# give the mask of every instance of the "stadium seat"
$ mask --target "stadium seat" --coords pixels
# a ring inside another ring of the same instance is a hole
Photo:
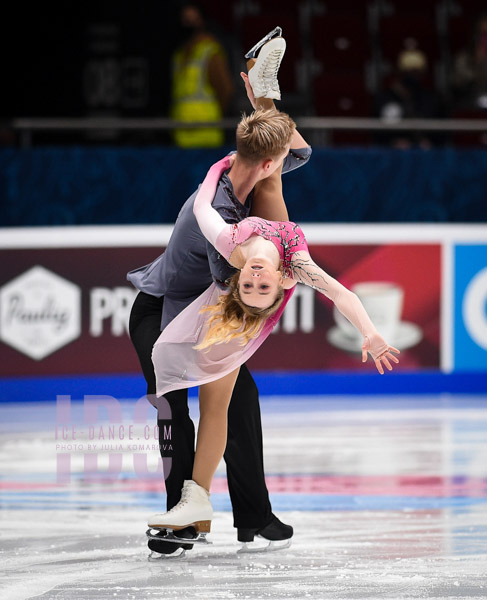
[[[320,61],[324,69],[355,70],[363,69],[365,62],[370,57],[370,45],[366,22],[361,17],[338,14],[316,17],[312,20],[311,35],[312,50],[314,58]]]
[[[225,10],[222,10],[220,5],[212,0],[198,0],[198,5],[201,6],[206,13],[211,23],[212,20],[218,27],[222,28],[228,32],[234,31],[234,22],[233,5],[236,2],[227,2],[225,5]]]
[[[362,18],[366,16],[368,7],[368,2],[357,2],[357,0],[324,0],[320,3],[323,10],[323,13],[327,15],[338,14],[342,15],[347,14],[361,17]]]
[[[463,11],[462,13],[452,16],[448,19],[448,44],[450,55],[453,56],[462,50],[468,47],[472,34],[473,36],[475,22],[478,15],[478,11],[471,11],[467,12]]]
[[[426,16],[429,18],[434,18],[437,8],[441,4],[441,0],[387,0],[387,6],[388,12],[398,15],[419,15]]]
[[[338,116],[342,117],[353,116],[370,116],[370,98],[365,87],[363,72],[357,71],[358,72],[342,73],[326,72],[315,78],[313,84],[314,103],[317,115],[322,116]]]
[[[480,119],[485,119],[485,130],[474,132],[457,132],[452,135],[454,146],[475,147],[481,146],[486,149],[487,145],[487,110],[457,110],[451,116],[452,119],[465,119],[469,120]]]

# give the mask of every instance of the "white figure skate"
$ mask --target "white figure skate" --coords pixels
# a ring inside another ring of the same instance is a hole
[[[277,31],[281,33],[281,28],[278,27],[264,38],[251,50],[244,56],[249,59],[248,65],[249,67],[248,76],[255,98],[266,98],[279,101],[281,97],[277,75],[286,47],[286,43],[283,37],[270,37]],[[256,54],[260,48],[255,63],[251,66]]]
[[[192,480],[186,480],[184,484],[180,502],[166,513],[153,514],[148,520],[149,529],[146,536],[150,539],[156,539],[180,544],[185,542],[193,544],[203,543],[207,544],[212,543],[206,539],[206,535],[210,532],[213,515],[213,511],[208,492]],[[194,527],[197,536],[192,539],[178,537],[174,532],[188,527]],[[161,536],[165,529],[165,535]],[[156,529],[156,533],[151,532]]]

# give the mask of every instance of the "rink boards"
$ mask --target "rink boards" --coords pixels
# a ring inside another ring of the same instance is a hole
[[[350,288],[370,293],[362,300],[389,342],[401,349],[401,364],[395,373],[382,377],[375,374],[373,365],[360,363],[360,340],[354,336],[326,298],[300,285],[277,330],[248,363],[264,393],[290,394],[451,392],[484,393],[487,389],[487,225],[333,225],[309,224],[303,226],[313,258],[324,270]],[[117,398],[136,397],[145,393],[137,361],[127,333],[128,314],[136,292],[125,279],[127,271],[153,261],[163,250],[173,230],[168,226],[113,226],[0,229],[0,373],[3,401],[28,400],[53,400],[57,394],[70,394],[79,400],[86,394],[110,394]]]

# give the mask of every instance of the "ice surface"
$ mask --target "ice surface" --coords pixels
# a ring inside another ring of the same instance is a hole
[[[145,534],[147,516],[163,506],[162,484],[157,474],[138,477],[125,447],[121,472],[111,481],[108,472],[91,478],[84,468],[83,453],[71,452],[71,482],[56,482],[55,406],[0,406],[0,574],[0,599],[88,600],[123,599],[317,598],[344,599],[487,599],[487,398],[411,398],[378,400],[342,398],[263,399],[266,469],[274,512],[296,528],[292,546],[277,553],[239,555],[222,465],[211,493],[217,511],[210,536],[213,546],[195,548],[183,558],[148,562]],[[100,470],[108,465],[108,456],[100,456]]]

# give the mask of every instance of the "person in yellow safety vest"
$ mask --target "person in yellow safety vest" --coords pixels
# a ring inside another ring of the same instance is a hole
[[[234,87],[227,62],[226,54],[221,44],[210,34],[206,31],[206,24],[201,8],[191,3],[183,6],[181,12],[181,24],[186,40],[173,56],[172,108],[171,116],[175,121],[192,122],[216,122],[220,120],[229,104],[234,91]],[[224,144],[224,132],[221,128],[211,127],[189,129],[175,129],[174,140],[178,146],[187,148],[216,147]]]

